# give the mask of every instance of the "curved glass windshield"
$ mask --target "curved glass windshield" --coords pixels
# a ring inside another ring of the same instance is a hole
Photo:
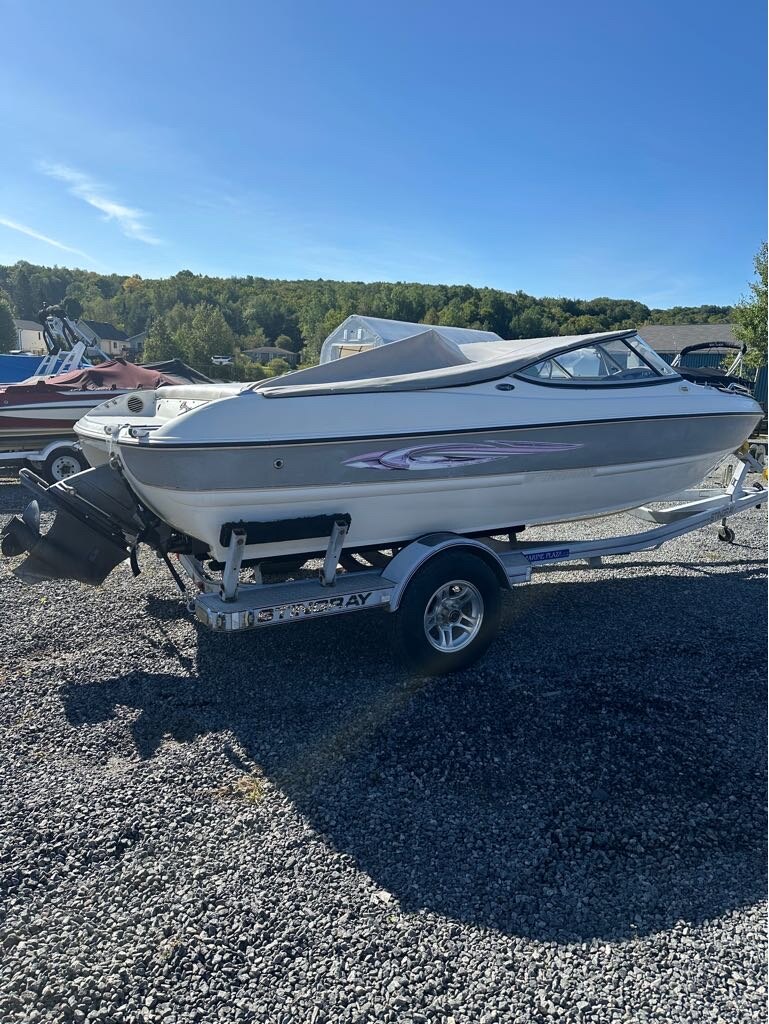
[[[627,344],[643,358],[648,363],[663,376],[678,376],[677,371],[668,363],[645,341],[639,335],[631,338],[626,339]]]
[[[617,338],[578,347],[541,361],[518,372],[518,376],[535,381],[563,384],[587,384],[594,385],[631,384],[637,382],[654,382],[677,374],[649,345],[636,337],[625,339]]]

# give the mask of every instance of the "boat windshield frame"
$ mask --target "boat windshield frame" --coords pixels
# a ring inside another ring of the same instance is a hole
[[[628,388],[653,386],[682,380],[680,373],[663,359],[650,345],[637,335],[631,337],[611,339],[623,345],[652,371],[653,376],[636,379],[616,379],[610,374],[603,378],[586,376],[580,377],[570,373],[559,361],[560,357],[581,349],[598,348],[602,357],[612,362],[622,372],[623,368],[605,348],[606,342],[599,340],[591,342],[583,338],[572,346],[560,350],[551,356],[534,360],[528,365],[517,370],[510,375],[525,382],[546,387],[606,389],[604,388]],[[564,375],[553,378],[540,378],[529,373],[532,368],[548,362],[555,364]],[[667,369],[660,368],[660,363]]]

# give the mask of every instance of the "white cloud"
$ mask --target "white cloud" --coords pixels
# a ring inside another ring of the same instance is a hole
[[[63,164],[44,162],[40,162],[40,169],[45,175],[68,184],[70,193],[101,212],[107,220],[114,220],[124,235],[151,245],[161,244],[160,240],[152,234],[145,224],[147,214],[140,209],[128,206],[109,198],[105,193],[105,187],[87,175]]]
[[[90,261],[91,257],[81,250],[67,245],[41,233],[25,225],[7,218],[0,216],[0,225],[45,243],[58,249],[81,256]]]

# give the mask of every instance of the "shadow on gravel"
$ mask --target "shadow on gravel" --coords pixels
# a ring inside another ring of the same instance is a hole
[[[698,923],[765,896],[764,681],[763,651],[765,588],[761,572],[750,569],[711,577],[654,576],[586,583],[542,583],[519,589],[507,599],[503,634],[480,667],[450,680],[409,679],[394,673],[382,618],[374,615],[227,638],[200,632],[193,674],[135,674],[68,687],[63,694],[69,721],[79,726],[112,718],[118,705],[138,709],[132,737],[140,757],[150,758],[167,735],[183,742],[219,730],[233,766],[259,769],[286,794],[332,847],[345,851],[407,910],[419,908],[537,940],[616,939],[666,929],[679,919]]]

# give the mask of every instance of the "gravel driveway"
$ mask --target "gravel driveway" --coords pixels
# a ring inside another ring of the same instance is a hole
[[[737,543],[719,544],[713,527],[603,569],[549,570],[505,597],[502,633],[483,663],[459,677],[430,681],[406,676],[390,657],[386,616],[374,613],[223,638],[198,631],[183,612],[165,572],[148,552],[138,581],[122,565],[100,590],[59,583],[26,588],[0,566],[0,783],[3,919],[0,925],[0,1020],[68,1022],[376,1022],[464,1024],[487,1022],[755,1022],[765,1019],[765,513],[750,511],[734,521]],[[0,481],[0,513],[20,511],[27,498],[11,477]],[[610,528],[604,523],[581,527],[584,536]]]

